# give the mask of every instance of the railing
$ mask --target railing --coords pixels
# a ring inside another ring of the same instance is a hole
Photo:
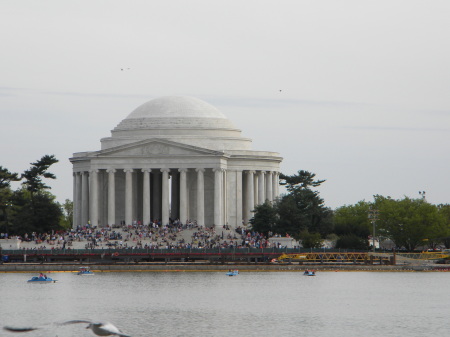
[[[332,253],[336,254],[343,253],[364,253],[364,251],[351,250],[317,249],[285,248],[200,248],[192,248],[182,249],[176,248],[168,249],[118,248],[108,248],[104,249],[25,249],[7,250],[3,249],[0,254],[5,255],[70,255],[93,254],[112,254],[116,252],[120,254],[129,255],[154,254],[165,254],[169,255],[178,254],[272,254],[297,254],[308,253],[323,254]]]

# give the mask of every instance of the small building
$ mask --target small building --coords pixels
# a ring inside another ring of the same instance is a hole
[[[278,186],[281,158],[278,153],[251,150],[251,139],[242,137],[240,130],[215,107],[197,98],[171,96],[153,99],[136,108],[111,131],[111,136],[101,139],[100,151],[74,153],[70,160],[73,165],[74,226],[89,224],[97,226],[120,224],[130,224],[136,221],[146,224],[157,219],[166,225],[171,220],[178,219],[183,223],[189,220],[203,226],[224,226],[237,227],[248,222],[256,205],[268,200],[273,201],[279,194]]]

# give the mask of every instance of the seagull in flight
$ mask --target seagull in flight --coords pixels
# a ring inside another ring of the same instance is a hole
[[[86,320],[72,320],[61,323],[57,323],[57,325],[65,325],[83,323],[88,324],[87,329],[91,329],[94,334],[98,336],[111,336],[128,337],[132,337],[128,335],[121,332],[117,327],[112,324],[108,322],[94,322]],[[27,332],[37,330],[43,327],[30,327],[18,328],[14,327],[4,326],[4,330],[12,332]]]

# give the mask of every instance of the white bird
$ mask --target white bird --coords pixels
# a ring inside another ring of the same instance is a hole
[[[98,336],[111,336],[113,335],[123,337],[132,337],[125,334],[120,331],[117,327],[112,324],[108,322],[94,322],[86,320],[72,320],[67,322],[59,323],[55,323],[58,325],[67,325],[72,324],[85,323],[89,325],[85,329],[91,329],[94,334]],[[4,329],[11,332],[27,332],[37,330],[43,327],[30,327],[18,328],[14,327],[4,326]]]

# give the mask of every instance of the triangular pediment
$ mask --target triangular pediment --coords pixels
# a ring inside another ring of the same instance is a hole
[[[123,145],[97,152],[96,157],[148,157],[157,156],[155,157],[166,156],[220,156],[224,154],[221,152],[203,148],[179,143],[167,140],[159,139],[155,140],[147,140],[136,142],[131,144]]]

